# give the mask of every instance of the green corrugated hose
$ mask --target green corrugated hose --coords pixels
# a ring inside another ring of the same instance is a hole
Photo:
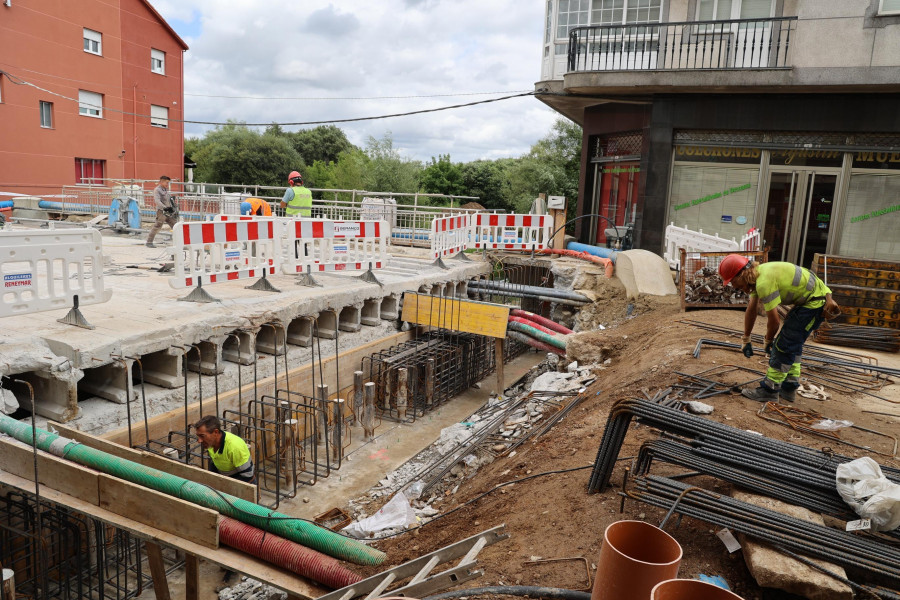
[[[362,565],[378,565],[384,561],[385,554],[360,542],[302,520],[270,510],[259,505],[212,489],[204,485],[151,468],[126,459],[122,459],[76,442],[71,441],[63,447],[61,454],[66,459],[102,472],[155,490],[216,511],[222,514],[338,558]],[[30,425],[0,414],[0,433],[4,433],[32,446],[32,429]],[[50,445],[61,437],[39,428],[37,432],[37,448],[50,452]]]
[[[508,328],[527,335],[533,338],[563,350],[566,350],[566,344],[565,337],[551,335],[539,330],[535,328],[519,322],[513,321],[508,323]]]

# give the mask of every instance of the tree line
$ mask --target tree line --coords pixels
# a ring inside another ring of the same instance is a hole
[[[362,148],[351,143],[339,126],[329,125],[290,132],[273,123],[262,132],[236,121],[209,131],[204,136],[185,139],[185,152],[197,165],[194,176],[196,182],[250,185],[286,186],[287,173],[296,169],[303,174],[305,186],[312,188],[349,189],[403,193],[428,193],[479,197],[478,202],[486,208],[525,213],[538,193],[569,197],[571,213],[577,195],[582,133],[579,125],[560,117],[549,132],[520,157],[454,163],[449,154],[433,157],[425,163],[403,156],[395,147],[389,131],[380,138],[369,137]]]

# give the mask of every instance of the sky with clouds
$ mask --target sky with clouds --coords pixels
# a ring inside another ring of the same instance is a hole
[[[533,0],[312,0],[150,0],[190,47],[185,59],[186,119],[219,122],[230,118],[250,122],[301,122],[360,117],[412,111],[491,98],[483,95],[428,98],[338,100],[333,98],[428,95],[533,90],[540,73],[543,3]],[[448,152],[454,162],[519,156],[548,132],[557,114],[532,96],[437,113],[339,125],[353,143],[363,146],[369,136],[380,137],[390,130],[396,147],[406,156],[424,161]],[[243,96],[288,98],[332,98],[328,100],[263,100],[244,98],[215,98],[206,96]],[[205,126],[186,125],[186,135],[202,135]]]

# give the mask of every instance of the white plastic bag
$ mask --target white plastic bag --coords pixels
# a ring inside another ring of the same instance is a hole
[[[875,531],[889,531],[900,527],[900,484],[893,483],[884,476],[878,464],[867,456],[850,462],[839,465],[836,470],[836,485],[838,493],[854,510],[860,517],[870,519],[872,523],[871,529]]]
[[[342,532],[357,538],[365,538],[385,529],[402,528],[417,522],[416,515],[403,492],[399,492],[374,515],[348,525]]]

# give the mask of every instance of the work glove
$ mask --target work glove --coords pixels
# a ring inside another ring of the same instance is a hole
[[[765,339],[765,342],[764,351],[767,356],[770,356],[772,351],[773,345],[773,340],[769,339]]]
[[[743,336],[742,339],[742,344],[741,349],[744,356],[748,358],[752,358],[754,354],[753,350],[752,343],[749,336]]]

